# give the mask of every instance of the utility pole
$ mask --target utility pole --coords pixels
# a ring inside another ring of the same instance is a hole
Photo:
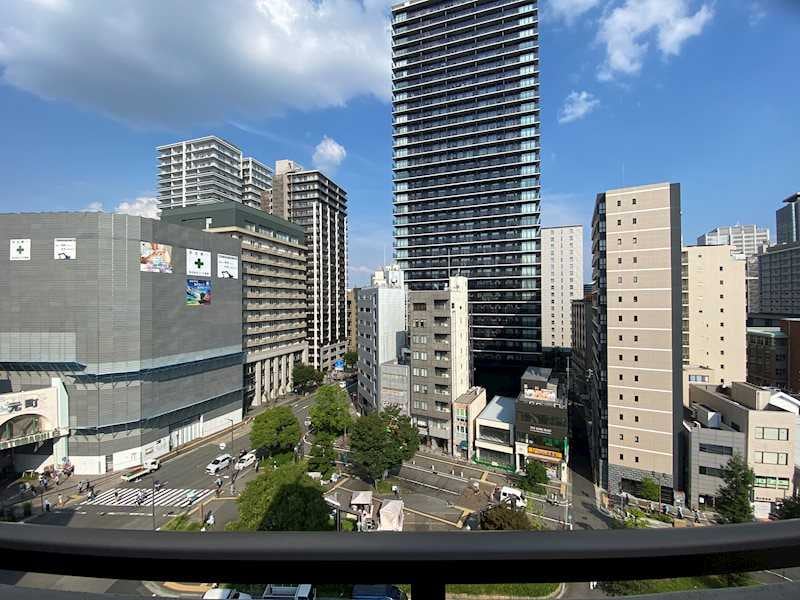
[[[233,452],[234,438],[234,420],[229,418],[225,418],[231,423],[231,429],[230,431],[231,435],[231,439],[230,444],[231,450],[229,451]]]

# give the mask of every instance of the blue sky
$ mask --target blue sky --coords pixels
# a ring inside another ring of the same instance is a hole
[[[288,157],[307,165],[323,164],[349,192],[351,282],[360,285],[391,251],[391,114],[389,102],[388,0],[236,0],[198,5],[187,0],[107,3],[101,0],[6,0],[0,4],[0,160],[0,208],[4,211],[79,210],[90,206],[141,212],[155,195],[156,145],[214,132],[265,162]],[[543,224],[588,223],[596,192],[613,187],[668,180],[682,183],[684,241],[692,243],[699,234],[718,225],[753,222],[774,229],[774,212],[783,198],[800,189],[800,57],[797,46],[800,2],[791,0],[540,0],[541,18]]]

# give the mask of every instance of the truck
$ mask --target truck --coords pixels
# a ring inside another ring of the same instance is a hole
[[[152,459],[145,461],[143,465],[131,469],[122,475],[121,479],[127,482],[135,481],[159,469],[160,467],[160,463],[159,459]]]

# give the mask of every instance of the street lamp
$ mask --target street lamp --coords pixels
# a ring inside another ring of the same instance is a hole
[[[231,432],[230,430],[231,436],[231,452],[233,452],[234,438],[234,420],[230,418],[225,419],[231,423]]]

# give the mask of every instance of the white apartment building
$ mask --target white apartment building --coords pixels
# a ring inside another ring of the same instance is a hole
[[[358,398],[363,411],[374,411],[381,408],[381,365],[398,360],[405,343],[406,319],[406,294],[403,286],[402,271],[388,267],[378,272],[383,275],[372,279],[374,284],[377,280],[380,284],[369,288],[357,289],[357,306]],[[383,276],[386,271],[399,274],[399,279]]]
[[[583,297],[583,225],[570,225],[557,227],[546,227],[541,229],[542,253],[542,347],[572,347],[572,326],[571,301]]]
[[[745,381],[747,376],[746,287],[746,258],[729,245],[683,247],[682,256],[682,307],[683,311],[682,340],[682,359],[684,367],[703,368],[709,376],[709,384],[728,385],[735,381]],[[684,397],[684,402],[688,407],[688,398]]]
[[[272,171],[254,158],[246,158],[238,147],[214,135],[165,145],[157,147],[158,165],[158,190],[159,208],[166,209],[206,204],[228,200],[259,208],[268,203],[272,182]]]

